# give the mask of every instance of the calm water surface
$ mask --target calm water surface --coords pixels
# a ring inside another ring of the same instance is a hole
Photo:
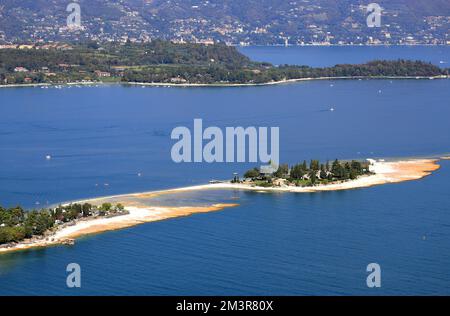
[[[179,295],[212,294],[300,294],[450,294],[450,214],[449,185],[450,163],[443,160],[441,169],[431,176],[419,181],[349,191],[312,194],[266,194],[232,191],[212,191],[169,196],[154,202],[167,205],[196,205],[220,202],[238,202],[240,206],[219,212],[169,220],[83,238],[74,247],[57,247],[0,256],[0,294],[74,294]],[[204,183],[213,178],[230,178],[233,172],[243,172],[252,165],[232,164],[174,164],[170,157],[170,131],[178,126],[192,127],[194,118],[203,118],[205,126],[280,126],[281,160],[291,163],[306,159],[431,156],[450,152],[450,80],[364,80],[311,82],[267,87],[229,88],[136,88],[113,86],[55,89],[25,88],[0,90],[0,204],[7,206],[18,204],[31,208],[70,200],[123,193],[161,189]],[[274,63],[300,63],[298,54],[286,52],[284,48],[252,48],[250,55],[264,56],[272,49]],[[72,290],[65,288],[66,266],[73,261],[82,266],[82,289]],[[378,262],[382,268],[382,289],[369,290],[365,284],[367,263]],[[419,48],[414,54],[428,56],[430,61],[449,59],[448,49],[443,55],[437,48]],[[345,60],[345,53],[328,48],[321,53],[334,63]],[[324,63],[322,55],[317,55],[307,64]],[[365,55],[375,54],[370,48],[366,48]]]
[[[363,63],[374,60],[395,60],[399,59],[420,60],[430,62],[438,66],[447,68],[450,67],[450,46],[375,46],[371,47],[363,46],[303,46],[275,47],[253,47],[240,47],[239,50],[250,57],[254,60],[270,62],[276,65],[283,64],[289,64],[308,65],[314,67],[320,67],[333,66],[337,64],[346,64]]]

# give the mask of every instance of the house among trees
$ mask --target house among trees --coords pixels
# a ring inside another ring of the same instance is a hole
[[[27,68],[19,66],[20,67],[15,67],[14,70],[14,72],[29,72],[29,70]]]
[[[329,161],[322,165],[318,160],[311,160],[308,166],[306,161],[290,167],[286,164],[280,165],[277,171],[267,172],[271,169],[261,169],[255,168],[248,171],[244,174],[244,179],[249,182],[259,186],[283,186],[287,185],[296,186],[312,186],[322,184],[326,184],[350,180],[353,180],[362,175],[371,174],[369,170],[370,162],[351,161],[341,162],[336,159],[331,165]]]
[[[97,77],[111,77],[111,73],[110,72],[106,72],[98,70],[96,70],[95,73]]]

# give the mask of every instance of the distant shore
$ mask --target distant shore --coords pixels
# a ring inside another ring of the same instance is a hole
[[[394,77],[390,76],[370,77],[359,76],[349,77],[327,77],[307,78],[289,79],[278,81],[274,81],[262,83],[245,83],[241,84],[237,83],[222,83],[202,84],[180,83],[150,83],[128,82],[122,83],[127,85],[146,86],[153,86],[184,87],[230,87],[263,86],[277,85],[293,83],[305,81],[317,81],[324,80],[322,81],[330,80],[383,80],[423,80],[446,79],[450,77],[441,75],[442,76],[433,76],[429,77],[425,76],[412,76]]]
[[[190,191],[231,189],[232,190],[245,190],[261,192],[287,192],[302,193],[347,190],[368,187],[385,184],[416,180],[423,178],[440,168],[439,159],[407,159],[395,161],[372,160],[371,170],[374,174],[343,182],[309,187],[284,186],[276,187],[260,187],[243,183],[235,184],[228,182],[202,185],[173,189],[103,197],[74,202],[79,203],[86,202],[96,204],[115,201],[121,203],[129,213],[111,218],[98,218],[79,220],[73,225],[56,230],[49,236],[28,240],[19,243],[9,248],[0,248],[0,254],[15,251],[63,244],[72,239],[91,234],[126,228],[145,223],[200,213],[214,212],[230,207],[235,207],[239,204],[215,204],[207,206],[160,207],[148,206],[138,202],[130,202],[130,199],[147,199],[167,194],[173,194]],[[442,159],[449,159],[450,157],[442,157]]]
[[[46,87],[67,86],[74,86],[78,85],[83,86],[98,85],[109,84],[106,82],[100,82],[91,81],[87,82],[77,82],[57,83],[41,83],[21,84],[10,84],[4,85],[0,84],[0,88],[11,88],[30,87]]]
[[[80,85],[80,86],[103,85],[120,85],[160,87],[181,87],[185,88],[190,87],[242,87],[265,86],[277,85],[301,82],[303,81],[350,80],[425,80],[446,79],[450,76],[440,75],[438,76],[381,76],[377,77],[371,76],[336,77],[326,77],[289,79],[277,81],[273,81],[261,83],[215,83],[207,84],[185,83],[142,82],[104,82],[100,81],[82,82],[54,83],[17,84],[5,85],[0,85],[0,88],[40,87],[72,86]]]

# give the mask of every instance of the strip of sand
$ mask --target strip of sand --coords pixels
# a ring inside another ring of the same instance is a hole
[[[88,85],[110,85],[114,84],[138,86],[170,87],[233,87],[269,86],[307,81],[326,80],[374,80],[378,79],[385,80],[408,80],[412,79],[421,80],[427,79],[431,80],[438,79],[446,79],[449,77],[445,75],[441,75],[437,76],[363,76],[341,77],[312,77],[292,79],[288,79],[276,81],[272,81],[261,83],[207,83],[203,84],[189,83],[175,83],[153,82],[121,82],[123,81],[115,82],[70,82],[58,84],[56,83],[41,83],[0,85],[0,88],[36,87],[46,86],[50,87],[55,86]]]
[[[210,206],[192,207],[145,207],[127,206],[126,209],[130,214],[107,218],[97,218],[81,220],[75,223],[75,225],[62,228],[58,230],[53,234],[42,239],[37,238],[19,243],[13,247],[7,248],[0,248],[0,254],[13,251],[50,246],[59,244],[63,244],[67,241],[76,238],[87,235],[126,228],[149,222],[159,221],[171,218],[187,216],[197,213],[204,213],[218,211],[228,207],[234,207],[238,204],[215,204]]]
[[[414,79],[418,80],[429,79],[431,80],[436,79],[445,79],[448,77],[444,75],[434,76],[430,77],[422,76],[363,76],[341,77],[312,77],[292,79],[287,79],[276,81],[272,81],[261,83],[213,83],[207,84],[185,83],[161,83],[156,82],[152,83],[140,82],[122,82],[122,84],[140,86],[173,87],[237,87],[260,86],[267,86],[284,84],[295,83],[305,81],[335,80],[374,80],[378,79],[383,80],[407,80]]]
[[[433,171],[438,170],[440,166],[437,159],[413,159],[415,160],[394,161],[390,162],[382,161],[376,161],[372,160],[372,164],[369,170],[376,173],[372,175],[359,177],[358,179],[337,183],[333,183],[325,185],[320,185],[312,187],[300,187],[292,186],[270,187],[268,188],[264,187],[253,186],[250,184],[235,184],[227,183],[211,184],[209,188],[236,189],[259,191],[292,192],[310,192],[333,191],[345,190],[361,188],[391,183],[397,183],[407,181],[417,180],[430,175]]]
[[[375,174],[344,182],[311,187],[282,186],[266,188],[243,183],[239,184],[233,184],[229,182],[210,184],[167,190],[129,194],[98,198],[82,201],[77,201],[76,203],[88,202],[92,204],[97,204],[114,201],[124,205],[129,214],[108,218],[98,218],[79,220],[73,225],[59,229],[48,237],[40,239],[36,238],[22,242],[10,248],[0,248],[0,254],[12,251],[62,244],[71,239],[86,235],[125,228],[145,223],[163,220],[176,217],[187,216],[197,213],[204,213],[218,211],[228,207],[234,207],[238,204],[217,204],[206,206],[162,207],[146,206],[138,202],[130,202],[134,199],[147,199],[166,194],[174,194],[179,192],[221,189],[244,190],[271,192],[295,192],[300,193],[345,190],[368,187],[390,183],[396,183],[421,179],[429,175],[434,171],[439,169],[438,159],[411,159],[398,161],[371,160],[370,170]]]

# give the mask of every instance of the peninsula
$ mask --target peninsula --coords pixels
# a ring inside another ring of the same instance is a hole
[[[341,162],[336,159],[333,163],[321,164],[316,160],[311,161],[309,165],[305,162],[290,167],[283,165],[273,174],[262,174],[257,168],[247,172],[243,181],[237,178],[233,180],[177,189],[104,197],[69,203],[51,209],[35,210],[27,213],[20,207],[6,209],[0,207],[0,254],[20,250],[61,244],[72,245],[78,237],[101,232],[125,228],[145,223],[194,214],[218,211],[228,207],[235,207],[239,204],[223,203],[198,206],[150,206],[151,199],[158,196],[189,191],[212,190],[248,190],[258,192],[289,192],[304,193],[353,189],[420,179],[429,175],[440,167],[437,159],[407,159],[392,161],[370,160],[364,162],[356,161]]]
[[[448,78],[449,69],[444,69],[422,61],[409,61],[405,60],[387,61],[380,60],[356,65],[345,64],[322,68],[297,65],[283,65],[275,66],[269,63],[252,61],[234,47],[219,43],[208,45],[189,43],[174,43],[167,41],[155,40],[149,43],[100,43],[92,42],[72,44],[60,43],[9,46],[0,50],[0,87],[16,86],[100,83],[113,83],[155,85],[200,86],[229,86],[274,84],[306,80],[329,79],[410,79],[425,79]]]

